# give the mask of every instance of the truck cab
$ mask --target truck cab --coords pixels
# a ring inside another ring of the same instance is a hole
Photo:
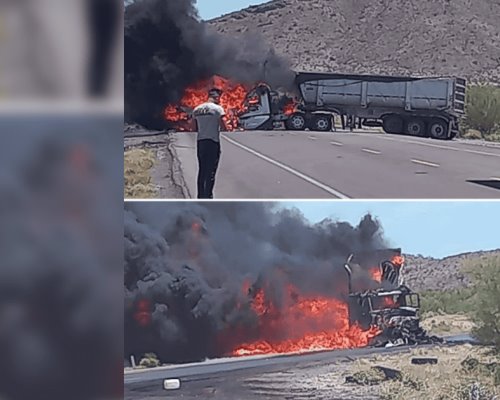
[[[392,251],[399,251],[399,257],[397,254],[389,259],[383,259],[379,262],[380,276],[380,281],[377,288],[362,290],[353,290],[352,276],[354,256],[350,256],[344,266],[348,276],[348,303],[349,323],[360,327],[365,331],[375,326],[381,333],[372,339],[371,345],[384,346],[425,343],[438,342],[439,338],[428,336],[425,330],[420,325],[420,297],[408,287],[401,283],[401,276],[402,264],[397,266],[401,254],[400,249],[392,250],[388,249],[373,255],[366,254],[360,259],[369,260],[380,259],[384,254],[388,254]]]

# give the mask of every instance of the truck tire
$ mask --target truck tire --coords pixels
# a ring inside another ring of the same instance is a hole
[[[446,121],[439,119],[434,119],[430,121],[429,120],[428,128],[428,132],[429,136],[435,139],[443,140],[447,140],[452,138],[448,135],[449,128],[448,124]]]
[[[301,130],[305,130],[306,126],[306,122],[305,115],[301,113],[296,113],[291,116],[285,121],[285,125],[288,130],[293,130],[297,131]]]
[[[332,121],[332,117],[328,115],[315,115],[311,120],[309,125],[310,129],[322,132],[331,131],[333,126]]]
[[[404,122],[402,118],[396,115],[390,115],[383,118],[383,126],[382,124],[383,129],[386,133],[393,134],[398,134],[403,133],[404,126]]]
[[[409,135],[418,137],[422,137],[426,135],[426,126],[425,122],[421,119],[417,118],[413,118],[408,120],[407,119],[405,126],[405,133],[409,134]]]

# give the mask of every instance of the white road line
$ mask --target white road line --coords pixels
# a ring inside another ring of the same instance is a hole
[[[381,154],[381,152],[376,150],[367,149],[363,148],[362,151],[365,152],[372,154],[377,154],[375,155]]]
[[[244,145],[224,135],[221,135],[223,138],[232,144],[272,164],[292,174],[317,187],[340,199],[348,199],[351,198],[335,189],[320,182],[286,165],[267,156]]]
[[[433,144],[429,143],[425,143],[413,140],[402,140],[388,137],[380,136],[376,136],[382,139],[391,141],[408,143],[437,148],[450,150],[454,151],[471,153],[475,154],[491,156],[498,157],[500,158],[500,154],[481,151],[468,149],[458,148],[449,146]]]
[[[313,136],[309,136],[307,137],[311,140],[317,140],[317,138]]]
[[[421,160],[413,159],[410,161],[417,164],[419,164],[434,167],[438,168],[441,165]]]
[[[343,146],[343,144],[339,142],[331,141],[330,144],[337,146]]]

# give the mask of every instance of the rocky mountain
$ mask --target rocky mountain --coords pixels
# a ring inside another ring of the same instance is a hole
[[[464,273],[463,269],[472,263],[480,262],[491,257],[500,257],[500,248],[499,250],[474,252],[461,254],[439,259],[417,255],[405,255],[406,262],[404,272],[403,271],[405,283],[415,291],[432,290],[443,290],[467,287],[471,282],[470,278]]]
[[[436,75],[448,75],[464,77],[474,82],[489,82],[500,83],[500,0],[275,0],[261,5],[252,7],[214,19],[210,23],[218,32],[231,36],[244,36],[261,35],[280,54],[289,57],[295,70],[312,71],[331,71],[347,73],[361,73],[429,76]]]

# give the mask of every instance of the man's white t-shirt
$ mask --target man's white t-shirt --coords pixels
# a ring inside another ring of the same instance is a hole
[[[221,119],[225,114],[223,107],[211,102],[207,102],[198,106],[194,109],[193,114],[196,120],[198,129],[198,140],[210,139],[216,142],[220,142],[220,137]]]

